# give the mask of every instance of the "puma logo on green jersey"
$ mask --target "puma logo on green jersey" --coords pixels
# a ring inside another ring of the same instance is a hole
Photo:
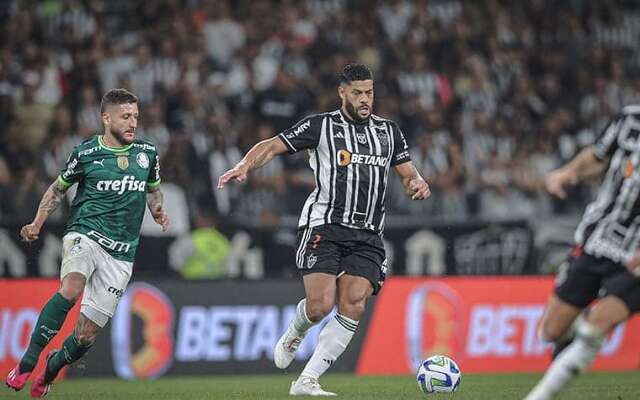
[[[122,194],[126,191],[135,191],[144,192],[146,189],[146,181],[142,181],[136,180],[134,176],[128,175],[119,180],[104,180],[98,181],[96,186],[98,191],[114,191],[118,194]]]

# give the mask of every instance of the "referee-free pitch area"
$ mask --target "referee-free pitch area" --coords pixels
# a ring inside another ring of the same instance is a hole
[[[292,399],[288,395],[289,385],[296,375],[290,374],[268,375],[210,376],[163,378],[151,381],[127,381],[112,379],[77,379],[57,383],[46,398],[50,400],[64,399],[111,400],[143,400],[180,399],[190,400],[235,399]],[[461,389],[453,394],[422,395],[413,376],[396,376],[364,377],[345,374],[327,374],[321,381],[324,389],[337,392],[339,399],[432,399],[479,400],[521,400],[541,375],[537,374],[501,374],[481,375],[463,374]],[[640,399],[640,372],[626,373],[591,373],[582,375],[558,400],[575,400],[602,399],[623,400]],[[2,388],[0,399],[29,399],[28,387],[18,393]]]

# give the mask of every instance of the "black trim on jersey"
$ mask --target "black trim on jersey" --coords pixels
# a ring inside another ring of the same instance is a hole
[[[286,147],[288,152],[291,154],[292,154],[298,151],[294,148],[292,144],[288,141],[284,135],[280,134],[276,136],[281,140],[281,142],[285,144]]]

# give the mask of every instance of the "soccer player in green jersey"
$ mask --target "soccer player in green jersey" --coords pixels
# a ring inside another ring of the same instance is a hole
[[[165,230],[169,227],[169,219],[163,208],[163,196],[160,190],[159,157],[153,144],[136,138],[138,115],[137,97],[125,89],[112,89],[103,96],[101,106],[101,117],[105,133],[91,137],[75,147],[60,174],[44,194],[33,222],[22,227],[20,234],[27,243],[38,238],[42,225],[63,199],[66,190],[74,184],[78,186],[64,234],[60,288],[42,309],[31,337],[28,348],[19,363],[7,376],[5,384],[16,391],[22,389],[35,367],[42,350],[59,331],[70,309],[83,293],[80,314],[74,333],[66,338],[61,350],[54,350],[48,355],[46,369],[34,379],[31,390],[31,397],[42,397],[47,394],[55,377],[62,368],[78,360],[90,349],[98,333],[112,317],[119,299],[126,287],[130,278],[146,203],[155,221]]]

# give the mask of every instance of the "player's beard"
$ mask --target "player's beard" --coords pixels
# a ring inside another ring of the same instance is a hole
[[[368,116],[364,118],[360,117],[357,110],[354,106],[354,105],[347,101],[346,102],[346,110],[350,117],[355,121],[360,123],[363,122],[367,120],[371,113],[371,109],[369,108],[370,111]]]
[[[127,138],[122,130],[113,127],[112,126],[110,131],[113,137],[118,141],[121,146],[129,145],[130,144],[134,141],[135,135],[135,130],[134,132],[134,136],[130,139]]]

